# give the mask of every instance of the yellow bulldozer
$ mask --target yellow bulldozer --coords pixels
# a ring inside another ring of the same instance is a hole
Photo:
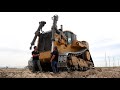
[[[38,47],[39,54],[39,58],[41,65],[43,71],[50,71],[52,70],[50,61],[51,55],[52,50],[53,52],[53,47],[56,46],[57,46],[59,53],[58,59],[58,63],[57,65],[58,69],[63,71],[64,70],[71,71],[78,70],[82,71],[87,70],[93,68],[94,68],[94,64],[89,50],[89,45],[87,41],[79,41],[74,33],[68,30],[63,30],[63,26],[62,24],[59,30],[57,27],[58,15],[54,15],[52,18],[53,22],[53,24],[50,31],[44,32],[42,29],[42,27],[47,23],[44,21],[39,22],[39,26],[31,43],[30,50],[31,50],[33,45],[34,45],[37,38],[38,37],[37,47]],[[32,57],[31,58],[28,62],[28,68],[31,70],[33,68]]]

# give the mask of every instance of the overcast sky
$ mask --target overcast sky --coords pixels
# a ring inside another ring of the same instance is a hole
[[[46,25],[43,27],[43,31],[47,31],[50,30],[53,22],[54,21],[50,18],[54,15],[57,14],[59,17],[57,24],[59,29],[61,24],[63,25],[63,30],[69,30],[73,32],[77,35],[77,39],[80,41],[84,40],[88,42],[89,44],[90,50],[95,66],[104,66],[106,65],[105,60],[105,55],[106,53],[107,66],[119,65],[120,55],[120,32],[119,34],[120,28],[120,12],[0,12],[0,66],[17,67],[22,67],[27,66],[29,60],[31,56],[31,51],[34,49],[30,50],[29,51],[30,44],[34,36],[34,34],[38,27],[40,21],[46,21]],[[109,61],[110,59],[110,63],[109,65]]]

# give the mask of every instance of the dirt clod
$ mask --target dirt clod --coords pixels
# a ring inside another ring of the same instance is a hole
[[[67,71],[57,73],[55,74],[51,72],[45,72],[39,73],[41,72],[33,73],[28,69],[16,69],[18,68],[14,69],[16,68],[12,69],[9,68],[5,69],[0,69],[0,78],[120,78],[120,67],[113,67],[115,68],[111,67],[95,67],[97,68],[85,71],[80,71],[66,72]]]

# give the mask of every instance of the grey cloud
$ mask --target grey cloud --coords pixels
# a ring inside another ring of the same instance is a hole
[[[14,53],[18,53],[27,52],[24,50],[14,48],[4,47],[0,47],[0,52],[5,52]]]
[[[91,51],[104,51],[105,49],[109,50],[108,49],[112,50],[116,50],[120,49],[120,43],[115,44],[103,46],[96,47],[98,46],[90,48],[93,50]]]

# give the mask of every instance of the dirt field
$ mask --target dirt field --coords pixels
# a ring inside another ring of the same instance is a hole
[[[91,70],[85,71],[79,71],[67,72],[63,71],[65,72],[59,72],[61,73],[54,74],[51,72],[33,73],[27,69],[13,69],[15,68],[11,69],[10,68],[0,69],[0,78],[120,78],[120,67],[106,67],[108,68],[101,67],[103,68],[99,67],[95,67],[97,68]]]

